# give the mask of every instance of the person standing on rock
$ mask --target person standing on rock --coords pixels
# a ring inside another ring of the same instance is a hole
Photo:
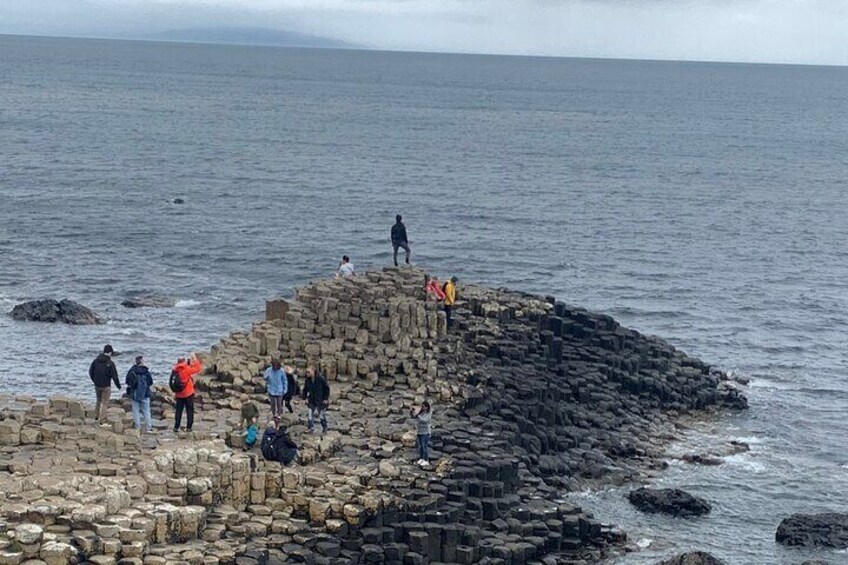
[[[445,296],[444,301],[444,305],[446,316],[447,327],[452,328],[452,313],[456,300],[456,284],[458,280],[455,276],[445,283],[443,290]]]
[[[118,390],[121,391],[121,385],[119,381],[116,367],[111,357],[115,353],[111,345],[107,344],[102,351],[90,365],[89,375],[95,387],[96,396],[95,415],[95,422],[101,422],[106,412],[111,396],[111,385],[113,381]]]
[[[327,427],[326,410],[329,404],[330,388],[326,379],[320,372],[316,372],[315,368],[311,366],[307,368],[307,375],[303,387],[303,398],[306,400],[308,409],[308,429],[311,434],[314,430],[314,422],[316,415],[319,417],[322,428],[322,434],[327,432]]]
[[[408,241],[405,225],[403,224],[401,215],[396,215],[396,223],[392,226],[391,233],[391,239],[393,247],[393,256],[394,266],[397,267],[398,265],[397,257],[399,248],[404,248],[406,255],[405,262],[408,266],[410,262],[410,257],[411,253]]]
[[[293,413],[293,410],[291,402],[295,395],[300,395],[300,388],[297,380],[297,376],[293,369],[290,365],[286,365],[284,369],[285,369],[287,384],[287,390],[283,397],[284,404],[289,413]]]
[[[344,255],[340,264],[338,270],[336,274],[336,278],[351,278],[355,276],[354,266],[350,259],[347,255]]]
[[[187,361],[185,358],[180,358],[172,370],[172,387],[176,400],[174,433],[179,432],[182,421],[183,412],[185,411],[187,416],[186,431],[191,432],[193,427],[194,415],[195,385],[194,380],[194,376],[202,370],[202,364],[194,353]],[[175,391],[175,386],[179,389]]]
[[[421,406],[417,409],[413,406],[410,410],[410,416],[417,420],[417,438],[418,454],[419,458],[417,464],[423,467],[429,467],[429,453],[428,449],[431,436],[431,431],[432,411],[429,401],[424,401]]]
[[[288,380],[279,360],[274,358],[271,366],[266,369],[264,373],[264,377],[266,381],[266,389],[269,399],[272,415],[275,425],[279,425],[283,410],[283,400],[287,390]]]
[[[132,412],[135,429],[141,430],[141,414],[143,416],[147,431],[152,433],[153,427],[151,416],[150,397],[150,392],[153,382],[152,376],[148,368],[144,365],[143,357],[139,355],[135,359],[135,365],[129,369],[125,379],[125,383],[127,388],[127,393],[132,402]]]

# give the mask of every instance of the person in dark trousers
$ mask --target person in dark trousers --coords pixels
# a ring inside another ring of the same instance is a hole
[[[265,370],[264,375],[266,382],[266,388],[269,400],[272,415],[275,425],[279,425],[283,410],[284,395],[286,394],[288,380],[279,360],[274,358],[270,367]]]
[[[114,353],[112,346],[108,344],[104,347],[102,354],[101,352],[90,365],[89,375],[95,387],[96,396],[95,415],[95,421],[100,422],[105,415],[111,396],[111,387],[112,381],[119,391],[121,390],[121,385],[119,381],[116,367],[111,357]]]
[[[409,265],[411,252],[408,242],[407,234],[405,226],[402,221],[402,215],[396,215],[396,223],[392,226],[391,233],[391,237],[393,248],[393,256],[394,266],[398,266],[397,256],[399,248],[404,248],[406,255],[405,262]]]
[[[416,419],[417,423],[417,438],[418,454],[419,458],[417,464],[423,467],[429,467],[429,454],[428,449],[431,436],[431,431],[432,411],[429,401],[424,401],[419,409],[416,410],[413,406],[410,411],[410,416]]]
[[[326,379],[320,372],[316,372],[315,368],[311,366],[307,368],[307,375],[303,387],[303,398],[306,400],[308,409],[308,429],[311,434],[314,430],[314,422],[315,416],[319,417],[322,428],[322,434],[327,432],[327,427],[326,410],[329,404],[330,388]]]
[[[195,396],[194,375],[198,373],[202,370],[202,364],[198,358],[194,354],[187,360],[181,357],[173,369],[183,387],[179,392],[175,392],[175,418],[174,433],[178,432],[181,425],[183,412],[185,411],[187,415],[187,422],[186,431],[191,433],[194,419],[194,402]]]
[[[132,412],[134,425],[137,430],[141,430],[141,416],[143,416],[147,431],[152,433],[153,429],[150,404],[151,396],[150,392],[153,382],[152,376],[148,369],[144,364],[142,355],[135,358],[135,365],[129,369],[125,379],[125,383],[127,388],[127,393],[132,402]]]
[[[295,371],[290,365],[286,365],[285,369],[287,384],[287,390],[283,397],[284,404],[289,413],[293,413],[293,408],[291,402],[296,395],[300,395],[300,388]]]
[[[456,300],[456,284],[458,280],[454,275],[444,286],[444,307],[446,315],[447,328],[452,328],[452,313]]]

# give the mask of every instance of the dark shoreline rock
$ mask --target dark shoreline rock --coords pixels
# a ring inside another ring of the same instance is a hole
[[[641,511],[648,513],[661,513],[681,517],[691,517],[705,515],[711,511],[711,505],[705,500],[678,489],[656,489],[640,488],[629,493],[628,498],[631,504]]]
[[[783,519],[777,529],[775,537],[776,542],[789,546],[818,547],[828,547],[842,549],[848,548],[848,513],[821,513],[817,514],[795,514]]]
[[[51,299],[45,299],[26,302],[15,306],[10,314],[13,319],[19,321],[30,321],[50,323],[55,323],[59,322],[72,325],[92,325],[103,324],[104,320],[97,315],[94,311],[73,301],[66,299],[59,301]]]
[[[724,561],[717,558],[708,553],[700,551],[690,552],[678,555],[672,558],[657,563],[656,565],[726,565]]]
[[[176,301],[168,297],[154,294],[138,293],[130,296],[121,302],[121,306],[132,309],[139,308],[168,308],[176,306]]]

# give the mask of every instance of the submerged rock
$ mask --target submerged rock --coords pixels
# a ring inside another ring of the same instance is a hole
[[[791,546],[848,548],[848,513],[821,513],[819,514],[795,514],[783,519],[777,530],[775,538],[778,543]]]
[[[708,553],[700,551],[688,552],[657,563],[657,565],[725,565],[724,561],[717,558]]]
[[[169,308],[175,306],[176,301],[170,298],[164,296],[152,294],[135,294],[122,301],[121,305],[127,308]]]
[[[102,319],[92,310],[73,301],[65,299],[58,301],[51,299],[45,299],[26,302],[15,306],[10,314],[12,318],[19,321],[30,321],[54,323],[59,322],[74,325],[93,325],[105,323]]]
[[[708,514],[711,510],[711,505],[706,501],[679,489],[656,489],[640,488],[629,493],[628,497],[630,502],[640,511],[648,513],[662,513],[682,517],[698,516]]]

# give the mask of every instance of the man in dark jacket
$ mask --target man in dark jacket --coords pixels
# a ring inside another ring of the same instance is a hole
[[[107,344],[102,353],[98,355],[92,363],[89,370],[89,375],[95,387],[96,394],[95,421],[100,421],[106,412],[111,395],[111,385],[112,381],[120,392],[121,388],[116,367],[111,357],[114,353],[112,346]]]
[[[401,215],[396,215],[396,223],[392,226],[391,233],[391,237],[393,248],[393,254],[394,266],[398,266],[397,258],[399,248],[403,248],[406,253],[405,263],[410,264],[410,255],[411,253],[406,232],[405,225],[403,224]]]
[[[135,429],[141,430],[141,416],[143,415],[147,431],[152,433],[153,429],[152,423],[150,403],[151,399],[151,388],[153,384],[152,376],[148,369],[144,364],[142,356],[137,356],[135,360],[135,365],[129,369],[125,379],[125,383],[127,387],[127,393],[132,402],[132,412]]]
[[[308,408],[308,424],[309,432],[312,433],[314,429],[314,420],[316,415],[319,417],[322,428],[322,434],[327,432],[327,427],[326,410],[329,404],[330,392],[330,387],[325,377],[311,366],[307,368],[306,377],[303,387],[303,398],[306,400]]]

